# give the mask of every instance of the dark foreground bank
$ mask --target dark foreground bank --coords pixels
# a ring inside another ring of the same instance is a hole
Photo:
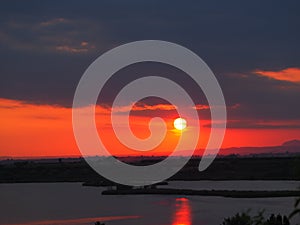
[[[217,158],[208,169],[202,172],[198,172],[198,166],[201,158],[192,158],[179,172],[168,180],[183,180],[187,181],[196,180],[300,180],[300,157],[251,157],[246,158],[234,157]],[[91,169],[87,163],[81,158],[76,159],[28,160],[6,160],[0,162],[0,183],[39,182],[97,182],[105,181],[105,179]],[[140,157],[132,161],[129,157],[122,160],[128,160],[132,164],[139,166],[150,165],[158,162],[162,159],[147,157],[149,158]]]

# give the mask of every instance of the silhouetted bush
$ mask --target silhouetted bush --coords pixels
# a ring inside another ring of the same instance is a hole
[[[290,223],[287,217],[285,216],[281,217],[283,216],[279,215],[275,216],[273,213],[268,220],[265,222],[261,224],[266,225],[290,225]]]
[[[252,219],[248,214],[244,213],[240,214],[238,212],[235,216],[224,219],[223,223],[221,224],[224,225],[252,225],[253,223],[252,224]]]
[[[285,216],[283,216],[279,214],[276,216],[273,214],[267,219],[264,218],[263,211],[261,212],[256,216],[250,217],[249,212],[240,214],[238,213],[234,216],[233,217],[225,218],[222,224],[220,225],[290,225],[290,219],[294,218],[293,219],[294,221],[295,217],[297,217],[297,221],[298,223],[295,225],[300,225],[299,223],[300,211],[300,198],[297,198],[294,204],[294,210],[290,213],[289,217]]]
[[[276,216],[273,214],[267,219],[264,218],[263,213],[259,213],[259,215],[252,217],[247,213],[238,214],[235,215],[235,216],[224,219],[222,225],[290,225],[289,219],[285,216],[281,216],[280,214]]]
[[[94,225],[105,225],[105,224],[98,221],[94,223],[96,224]]]

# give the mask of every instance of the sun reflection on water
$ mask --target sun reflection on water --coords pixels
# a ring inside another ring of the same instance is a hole
[[[189,200],[186,198],[176,198],[176,203],[175,208],[176,206],[175,212],[173,216],[173,220],[172,225],[191,225],[191,209]]]

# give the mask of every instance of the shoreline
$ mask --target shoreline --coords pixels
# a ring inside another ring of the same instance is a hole
[[[0,178],[0,184],[16,184],[37,183],[82,183],[83,186],[88,186],[95,187],[104,186],[102,187],[111,186],[109,185],[103,185],[98,183],[102,183],[102,179],[100,182],[96,180],[97,181],[85,181],[81,179],[75,180],[77,179],[68,180],[70,179],[64,179],[50,180],[52,179],[46,180],[48,179],[40,180],[1,180]],[[208,181],[271,181],[293,181],[297,182],[300,181],[300,179],[294,179],[290,178],[282,179],[271,179],[265,178],[267,179],[170,179],[165,181],[166,183],[176,181],[187,182]],[[165,185],[169,185],[167,184],[162,184]]]
[[[246,191],[224,190],[199,190],[183,189],[161,188],[155,189],[141,189],[119,190],[106,190],[102,192],[102,195],[175,195],[198,196],[210,196],[219,197],[240,198],[263,198],[286,197],[300,197],[300,191],[296,190],[272,191]]]

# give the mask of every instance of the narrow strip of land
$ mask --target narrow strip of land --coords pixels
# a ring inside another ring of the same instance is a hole
[[[101,193],[104,195],[176,195],[199,196],[217,196],[221,197],[242,198],[257,198],[278,197],[300,197],[300,191],[285,191],[287,190],[281,191],[244,191],[222,190],[200,190],[180,189],[160,188],[158,189],[140,189],[118,190],[106,190]]]

